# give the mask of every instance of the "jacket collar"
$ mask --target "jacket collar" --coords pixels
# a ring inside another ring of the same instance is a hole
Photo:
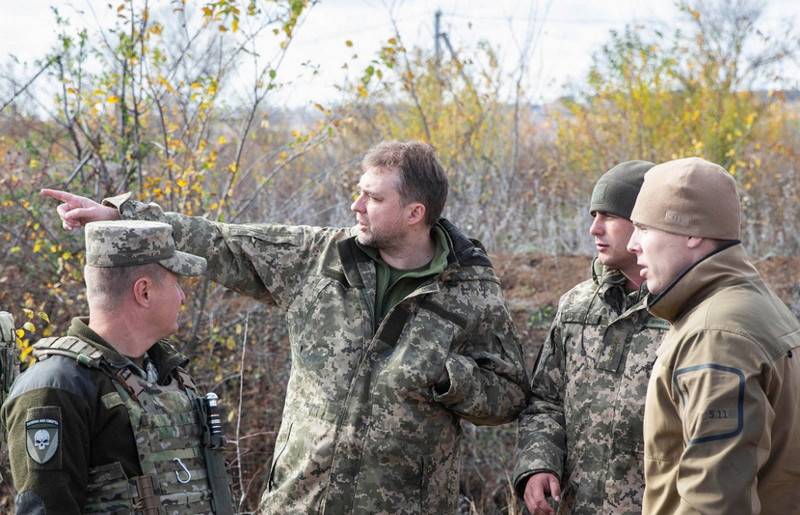
[[[637,291],[627,291],[626,286],[628,279],[619,269],[605,267],[596,256],[592,262],[592,279],[597,289],[597,293],[607,305],[614,307],[619,312],[625,312],[629,307],[639,303],[647,294],[647,290],[644,281]]]
[[[680,274],[658,295],[650,294],[647,299],[647,307],[652,314],[673,323],[679,320],[686,313],[719,290],[748,278],[759,278],[758,272],[748,260],[742,245],[737,240],[711,253],[689,267]]]
[[[466,236],[456,227],[445,218],[440,218],[436,225],[444,233],[449,248],[447,254],[447,262],[444,271],[438,276],[442,279],[466,276],[479,279],[495,277],[491,263],[481,243]],[[351,286],[358,288],[364,288],[366,284],[374,284],[374,281],[370,281],[363,277],[360,268],[366,264],[371,264],[372,259],[365,253],[363,248],[357,243],[357,229],[351,228],[348,237],[338,242],[337,249],[345,278]],[[463,267],[479,267],[467,272]]]
[[[451,264],[457,264],[461,266],[478,266],[493,267],[482,244],[478,241],[467,237],[454,225],[448,220],[441,217],[437,223],[444,231],[448,238],[450,245],[450,252],[448,256],[448,262]]]

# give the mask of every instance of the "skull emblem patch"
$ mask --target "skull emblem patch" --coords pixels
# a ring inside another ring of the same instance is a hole
[[[45,450],[49,446],[50,440],[50,436],[47,430],[41,429],[36,431],[34,435],[34,444],[38,450]]]
[[[59,420],[48,418],[40,418],[26,421],[27,445],[27,453],[32,460],[39,464],[45,464],[55,455],[59,444],[59,433],[60,425]]]

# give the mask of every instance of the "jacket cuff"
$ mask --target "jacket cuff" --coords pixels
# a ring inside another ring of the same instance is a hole
[[[464,359],[463,357],[450,355],[445,362],[445,371],[447,376],[447,380],[440,380],[436,386],[446,386],[449,381],[449,386],[446,390],[442,392],[435,386],[433,389],[433,396],[434,400],[446,405],[451,405],[459,403],[464,400],[466,396],[463,390],[464,377],[470,374],[469,366],[461,362],[459,358]]]
[[[130,200],[132,196],[132,192],[128,192],[122,194],[111,197],[105,198],[101,201],[102,205],[112,207],[118,210],[122,218],[126,219],[130,218],[130,214],[131,209],[126,209],[125,203]]]
[[[537,469],[533,470],[530,470],[519,473],[514,480],[514,490],[519,499],[524,499],[524,493],[529,478],[536,474],[544,472],[553,474],[560,482],[561,478],[557,472],[549,469]]]

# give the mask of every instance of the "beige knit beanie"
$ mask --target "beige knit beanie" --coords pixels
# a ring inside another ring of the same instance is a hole
[[[644,181],[631,215],[631,220],[636,223],[677,234],[725,240],[740,240],[740,209],[735,180],[723,167],[699,158],[685,158],[662,163],[651,168],[645,175]]]

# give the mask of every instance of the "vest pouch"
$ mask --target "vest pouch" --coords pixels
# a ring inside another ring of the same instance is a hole
[[[83,513],[132,513],[134,508],[128,479],[123,470],[122,466],[118,461],[89,469],[88,478],[86,503],[83,509]]]
[[[159,400],[172,412],[148,413],[142,414],[135,430],[142,466],[153,475],[161,504],[171,513],[207,513],[211,511],[210,502],[212,496],[208,482],[206,465],[200,444],[201,430],[196,420],[196,415],[191,403],[182,405],[182,393],[161,391]]]
[[[16,335],[14,329],[14,321],[10,314],[0,310],[0,404],[4,401],[19,371],[19,360],[16,343]]]

